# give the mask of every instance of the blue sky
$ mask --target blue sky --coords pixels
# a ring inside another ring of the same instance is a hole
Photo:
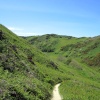
[[[0,0],[0,23],[4,25],[10,29],[15,33],[18,35],[23,36],[38,35],[49,34],[53,33],[61,35],[68,35],[77,37],[90,36],[88,37],[100,35],[100,0]]]

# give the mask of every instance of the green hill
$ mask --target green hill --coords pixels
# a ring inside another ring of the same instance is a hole
[[[28,37],[26,38],[29,42],[35,46],[43,52],[50,54],[51,56],[53,55],[58,57],[59,55],[63,55],[61,56],[66,58],[65,59],[73,58],[73,57],[77,59],[79,59],[85,63],[89,66],[98,67],[100,66],[100,40],[100,36],[94,37],[93,38],[89,37],[84,37],[78,38],[70,36],[61,36],[54,34],[46,34],[48,35]]]
[[[55,62],[49,58],[48,58],[46,54],[44,54],[39,50],[33,46],[31,45],[25,40],[20,37],[17,36],[12,32],[2,25],[0,25],[0,96],[1,100],[23,100],[21,99],[30,100],[49,100],[52,94],[53,85],[61,81],[62,77],[61,79],[58,75],[62,74],[59,70],[59,65]]]
[[[34,36],[25,38],[33,45],[49,56],[52,59],[61,64],[61,66],[66,66],[67,81],[62,82],[61,86],[60,87],[61,94],[63,95],[64,99],[65,100],[96,100],[100,98],[99,94],[100,90],[100,73],[99,75],[100,69],[100,36],[94,37],[84,37],[78,38],[70,36],[61,36],[54,34],[46,34],[48,35],[38,36]],[[65,70],[66,69],[62,70],[65,71]],[[97,84],[94,83],[96,82]]]
[[[64,100],[94,100],[98,100],[100,97],[99,93],[100,91],[100,83],[99,62],[99,53],[100,48],[99,47],[100,42],[99,41],[100,37],[88,38],[82,37],[84,38],[77,38],[69,36],[59,36],[54,34],[41,36],[29,37],[23,37],[23,38],[16,35],[5,27],[6,26],[0,25],[0,100],[50,100],[50,99],[52,95],[53,86],[58,83],[61,83],[60,90],[60,91],[63,96]],[[93,62],[93,64],[87,63],[86,57],[90,62]],[[94,47],[95,45],[96,43],[96,47]],[[90,49],[93,48],[95,49]]]

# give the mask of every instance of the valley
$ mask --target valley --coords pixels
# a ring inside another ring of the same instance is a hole
[[[52,94],[53,89],[56,84],[61,83],[59,87],[59,91],[64,100],[99,100],[100,96],[100,36],[90,37],[80,37],[80,38],[69,36],[65,36],[53,34],[48,34],[40,36],[20,37],[15,34],[7,28],[1,24],[0,25],[0,99],[3,100],[51,100]]]

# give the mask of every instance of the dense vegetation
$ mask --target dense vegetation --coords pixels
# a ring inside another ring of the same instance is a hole
[[[61,79],[58,75],[55,76],[55,74],[60,74],[59,75],[62,73],[59,71],[59,65],[55,62],[48,58],[47,55],[43,54],[42,52],[31,45],[26,41],[20,37],[17,36],[5,27],[2,25],[0,25],[0,99],[3,100],[43,100],[49,100],[52,94],[52,89],[54,84],[61,81],[62,77]]]
[[[100,36],[95,37],[91,38],[92,37],[87,38],[85,37],[77,38],[69,36],[59,36],[55,34],[48,34],[43,36],[27,37],[26,39],[32,44],[41,50],[50,57],[59,63],[60,63],[62,67],[65,66],[67,67],[62,70],[65,71],[66,69],[66,74],[67,80],[65,80],[61,83],[60,90],[64,100],[98,100],[100,97],[99,95],[100,91],[100,73],[99,75],[100,69]],[[47,48],[54,49],[51,51],[45,51],[42,49],[49,49]],[[48,46],[51,45],[50,47]]]
[[[50,100],[50,99],[52,95],[53,86],[58,83],[60,82],[61,83],[60,90],[64,100],[99,100],[100,96],[99,94],[100,90],[100,73],[99,75],[100,69],[100,37],[88,38],[83,37],[81,38],[77,38],[69,36],[60,36],[53,34],[49,35],[49,34],[41,36],[23,37],[19,37],[2,25],[0,25],[0,100]]]

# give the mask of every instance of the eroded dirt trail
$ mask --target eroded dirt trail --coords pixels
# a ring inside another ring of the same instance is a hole
[[[53,92],[53,96],[51,100],[62,100],[62,99],[59,92],[59,88],[60,84],[56,84],[58,85],[55,85]]]

